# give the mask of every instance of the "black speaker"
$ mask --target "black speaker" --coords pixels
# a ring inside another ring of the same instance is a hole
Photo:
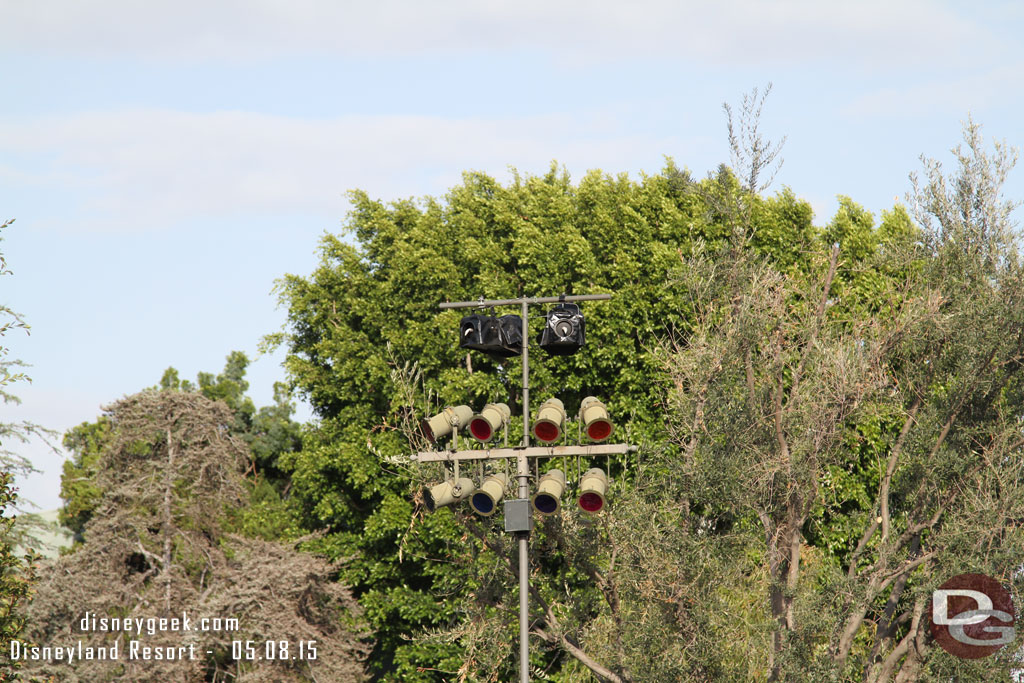
[[[519,315],[508,315],[497,318],[490,315],[472,314],[462,318],[460,325],[460,348],[478,350],[499,357],[509,357],[522,354],[522,337],[521,332],[522,320]]]
[[[554,355],[570,355],[576,353],[585,343],[585,328],[583,314],[577,304],[562,302],[547,313],[545,325],[541,334],[540,345],[547,353]]]

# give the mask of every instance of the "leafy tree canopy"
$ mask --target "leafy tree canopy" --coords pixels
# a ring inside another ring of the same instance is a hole
[[[468,537],[447,511],[424,519],[409,498],[410,484],[441,476],[439,472],[397,472],[383,464],[382,456],[408,452],[409,443],[394,427],[434,413],[445,405],[505,401],[517,415],[520,386],[518,359],[504,361],[459,351],[456,332],[461,312],[438,310],[439,301],[610,292],[611,301],[584,305],[588,344],[578,355],[557,358],[531,353],[531,391],[535,405],[550,395],[562,398],[571,414],[588,393],[602,397],[615,417],[623,439],[653,448],[669,444],[665,399],[667,383],[659,350],[659,339],[692,334],[698,300],[678,283],[688,263],[699,253],[740,247],[758,255],[782,272],[796,275],[810,267],[807,255],[821,249],[827,234],[813,226],[811,208],[788,189],[768,198],[746,192],[727,169],[699,182],[669,160],[661,174],[634,180],[591,172],[576,185],[555,166],[543,177],[515,175],[507,187],[480,173],[470,173],[443,198],[385,204],[355,191],[345,237],[326,236],[321,245],[321,265],[310,277],[286,276],[279,285],[289,312],[289,333],[269,338],[289,345],[287,366],[295,385],[321,419],[317,430],[309,434],[302,451],[283,458],[310,527],[330,527],[329,544],[339,556],[358,555],[345,577],[357,591],[378,634],[377,674],[390,680],[435,680],[422,666],[457,669],[464,663],[458,649],[443,641],[405,643],[399,634],[458,623],[462,594],[451,595],[452,585],[471,591],[483,581],[473,563],[448,563]],[[876,230],[856,205],[846,200],[832,233],[856,234],[860,245],[848,258],[858,263],[907,218],[899,208]],[[881,278],[874,266],[864,263],[862,279]],[[542,315],[532,312],[531,335],[538,335]],[[513,418],[509,438],[517,443],[522,430]]]
[[[898,206],[876,219],[847,197],[823,229],[813,226],[811,208],[788,189],[764,197],[750,168],[736,176],[726,167],[700,181],[668,161],[660,174],[633,180],[591,172],[574,185],[555,165],[544,177],[515,175],[508,185],[471,172],[444,197],[384,203],[355,191],[345,235],[323,238],[320,265],[309,277],[285,276],[279,287],[289,314],[288,330],[267,340],[288,345],[288,373],[320,418],[299,451],[282,458],[308,527],[330,530],[319,546],[354,561],[344,571],[378,636],[370,665],[378,680],[512,679],[517,605],[508,560],[513,551],[498,522],[476,520],[461,506],[426,516],[416,490],[445,476],[439,468],[401,468],[385,459],[419,446],[413,424],[447,405],[504,401],[515,407],[520,390],[518,363],[459,351],[455,334],[461,312],[438,310],[439,301],[610,292],[612,301],[586,305],[588,346],[571,358],[530,354],[533,404],[555,394],[572,411],[591,392],[607,402],[624,440],[642,445],[638,462],[612,462],[613,503],[598,525],[571,512],[539,524],[532,538],[533,677],[576,681],[588,671],[603,680],[851,680],[976,675],[977,665],[947,658],[925,642],[924,602],[931,587],[969,567],[1012,581],[1019,538],[1007,539],[1009,520],[1024,518],[1016,491],[1021,446],[1012,426],[1023,412],[1017,372],[1022,362],[1019,252],[999,187],[1012,160],[1001,146],[989,157],[974,126],[968,125],[956,176],[948,180],[931,161],[916,195],[916,216]],[[518,420],[513,419],[509,438],[519,441]]]

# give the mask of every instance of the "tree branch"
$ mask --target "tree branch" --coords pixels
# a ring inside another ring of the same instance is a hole
[[[827,306],[829,292],[836,273],[839,253],[839,245],[835,244],[832,249],[830,257],[829,268],[824,282],[822,294],[816,312],[814,326],[811,330],[811,334],[805,345],[798,365],[793,374],[787,407],[795,405],[798,387],[807,362],[819,335],[824,322],[824,317]]]
[[[752,357],[753,353],[752,349],[748,346],[744,352],[745,376],[747,392],[748,408],[752,417],[757,414],[756,407],[756,389]]]
[[[864,533],[859,541],[857,546],[851,556],[846,578],[852,579],[856,575],[857,560],[880,525],[881,517],[875,517]],[[874,513],[877,507],[872,512]]]
[[[578,647],[571,642],[564,634],[557,638],[537,626],[530,630],[547,642],[561,646],[564,650],[593,672],[601,683],[630,683],[630,679],[624,679],[594,660]]]
[[[879,495],[879,501],[883,543],[888,537],[891,527],[889,504],[889,492],[892,478],[904,444],[922,403],[922,395],[918,392],[910,409],[900,433],[893,447],[888,461],[885,475],[881,483]],[[866,534],[861,543],[868,540],[871,536]],[[871,535],[878,525],[871,526]],[[851,569],[856,565],[851,564]]]
[[[899,619],[894,618],[896,608],[903,593],[910,573],[916,565],[912,563],[900,572],[883,610],[882,617],[877,624],[872,648],[868,658],[868,662],[875,661],[885,643],[892,639]],[[920,534],[916,534],[910,552],[910,558],[916,557],[920,550]]]
[[[786,466],[788,472],[791,466],[789,448],[784,433],[782,420],[783,416],[783,402],[784,368],[781,362],[781,340],[782,334],[781,329],[778,334],[779,338],[776,354],[776,360],[779,367],[774,397],[773,414],[773,420],[775,436],[782,459]]]

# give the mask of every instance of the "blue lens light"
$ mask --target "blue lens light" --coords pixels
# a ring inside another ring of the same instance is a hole
[[[539,494],[534,499],[534,505],[538,511],[544,514],[552,514],[558,510],[558,500],[552,496],[543,494]]]
[[[475,493],[472,498],[472,506],[479,514],[490,514],[494,508],[494,503],[490,497],[484,493]]]

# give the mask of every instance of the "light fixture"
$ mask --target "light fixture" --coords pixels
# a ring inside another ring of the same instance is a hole
[[[454,430],[466,427],[473,415],[472,409],[465,405],[446,407],[442,412],[430,418],[426,418],[420,422],[420,429],[423,436],[433,443],[453,432]]]
[[[545,325],[541,334],[540,347],[551,355],[570,355],[576,353],[585,343],[584,326],[584,317],[578,305],[574,303],[561,302],[547,313]]]
[[[583,426],[583,431],[591,441],[601,442],[609,438],[614,428],[605,405],[594,396],[588,396],[580,403],[579,418]]]
[[[553,443],[559,439],[563,431],[566,418],[563,403],[557,398],[549,398],[539,408],[536,420],[533,425],[532,432],[536,439],[546,444]]]
[[[472,314],[462,318],[460,325],[460,347],[473,350],[478,350],[499,357],[508,357],[522,354],[522,318],[517,315],[506,315],[499,318],[492,315]]]
[[[578,504],[581,509],[589,513],[598,513],[604,508],[608,485],[606,473],[600,468],[592,468],[585,473],[580,481],[580,491],[578,499]]]
[[[433,512],[439,507],[450,505],[462,501],[472,494],[476,487],[473,481],[466,477],[462,477],[457,480],[450,479],[432,487],[423,487],[423,497],[428,511]]]
[[[552,469],[542,476],[538,482],[536,492],[531,501],[533,509],[544,515],[554,515],[560,510],[560,500],[565,490],[566,482],[564,473],[558,469]]]
[[[506,403],[487,403],[480,412],[472,417],[469,423],[469,432],[474,439],[483,443],[492,441],[499,429],[507,425],[510,418],[510,409]]]
[[[496,473],[487,477],[470,499],[470,504],[474,511],[483,516],[492,516],[496,510],[498,503],[502,498],[508,485],[508,477],[503,473]]]
[[[497,355],[509,356],[522,354],[522,331],[523,323],[520,315],[514,314],[508,314],[498,318],[499,327],[501,338],[501,344],[503,351]]]

